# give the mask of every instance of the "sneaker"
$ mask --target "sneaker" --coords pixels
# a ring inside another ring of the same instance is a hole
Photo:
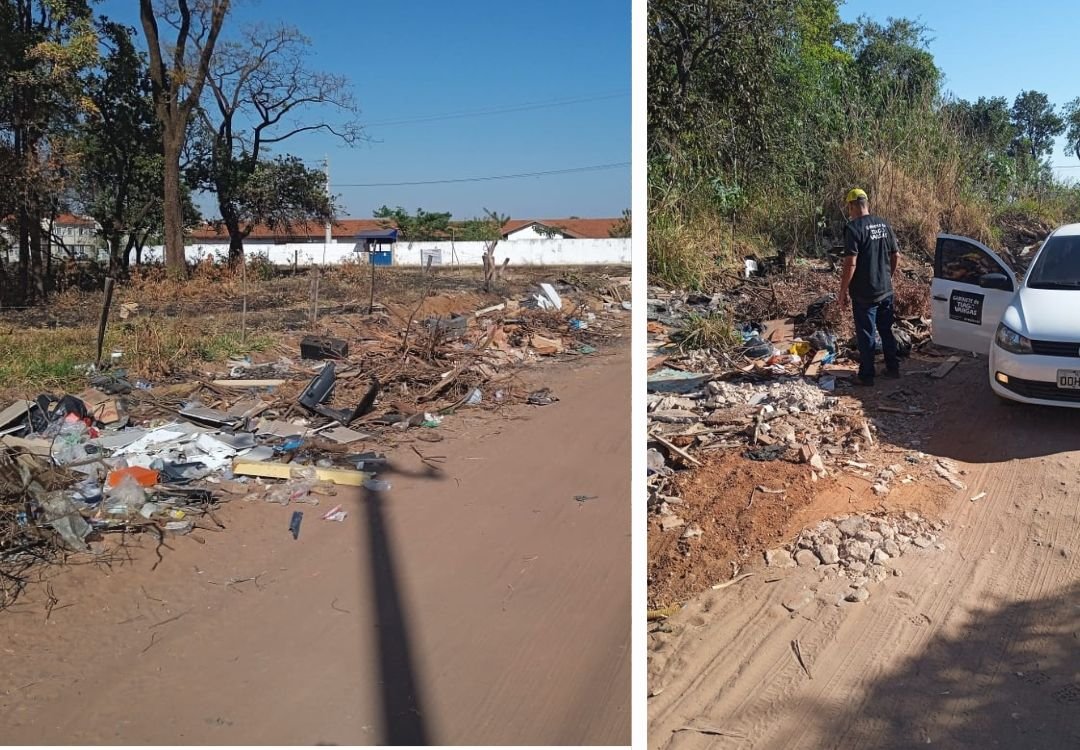
[[[874,378],[867,378],[857,377],[853,380],[853,384],[857,386],[870,387],[874,386]]]
[[[887,369],[884,374],[884,376],[893,379],[899,379],[901,376],[900,370],[898,369]]]

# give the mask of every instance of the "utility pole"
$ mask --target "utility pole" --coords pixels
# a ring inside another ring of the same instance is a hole
[[[328,219],[325,225],[325,236],[323,258],[323,266],[326,262],[326,253],[332,241],[332,228],[331,221]],[[330,195],[330,171],[329,158],[327,153],[324,160],[326,180],[326,191],[328,198]]]

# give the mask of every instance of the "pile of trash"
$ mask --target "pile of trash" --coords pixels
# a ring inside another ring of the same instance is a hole
[[[773,568],[798,567],[815,568],[845,580],[846,588],[830,594],[849,602],[864,602],[870,597],[869,585],[901,574],[893,562],[911,549],[945,548],[938,536],[949,523],[945,521],[930,522],[914,511],[907,511],[901,516],[878,514],[859,514],[824,520],[812,528],[803,531],[792,545],[769,550],[765,554],[766,565]],[[791,611],[797,610],[798,598],[784,605]]]
[[[666,465],[691,466],[696,463],[695,453],[739,448],[747,458],[759,461],[786,459],[807,463],[815,480],[839,466],[874,473],[861,454],[876,443],[875,429],[858,401],[839,398],[858,372],[853,341],[840,342],[833,331],[819,327],[824,308],[836,298],[827,296],[816,300],[800,315],[761,322],[745,321],[736,328],[741,344],[726,352],[709,349],[684,351],[675,344],[675,333],[691,316],[721,309],[724,295],[667,294],[652,288],[649,303],[649,373],[647,377],[649,436],[653,445],[650,460],[650,484],[655,485],[670,472],[659,470]],[[922,318],[898,321],[895,329],[904,354],[930,341],[929,322]]]
[[[625,321],[628,303],[618,300],[567,301],[574,290],[546,285],[524,302],[510,300],[466,315],[429,318],[396,333],[376,326],[352,341],[328,335],[303,335],[293,356],[256,364],[250,358],[230,361],[222,373],[194,373],[157,385],[132,377],[122,368],[123,352],[114,353],[106,368],[88,367],[88,388],[76,394],[46,394],[0,407],[0,609],[9,604],[25,585],[27,568],[75,552],[100,552],[104,533],[151,532],[158,538],[224,528],[213,514],[220,503],[234,497],[282,504],[317,504],[343,486],[383,492],[392,486],[378,475],[387,464],[386,454],[368,449],[368,445],[391,446],[400,440],[438,442],[443,421],[465,407],[495,409],[513,403],[547,406],[559,400],[547,387],[529,392],[518,384],[516,370],[545,356],[590,354]],[[322,518],[342,522],[348,513],[338,505]],[[290,528],[298,537],[303,512],[298,512]],[[440,461],[412,448],[430,466]]]

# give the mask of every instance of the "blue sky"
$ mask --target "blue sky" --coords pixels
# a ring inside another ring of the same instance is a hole
[[[362,111],[361,122],[372,123],[559,101],[593,99],[565,105],[425,122],[369,127],[370,142],[349,149],[323,134],[301,134],[282,146],[314,165],[329,155],[332,190],[341,196],[345,216],[366,217],[382,204],[432,211],[451,211],[457,219],[480,215],[484,207],[512,216],[541,218],[618,216],[631,203],[630,166],[605,170],[483,182],[367,188],[346,184],[404,182],[520,174],[631,162],[631,73],[630,4],[627,0],[549,0],[543,4],[473,0],[469,2],[337,0],[240,0],[227,26],[227,34],[252,21],[292,23],[313,40],[312,67],[350,77]],[[145,46],[134,0],[103,0],[97,10],[137,27],[140,46]]]
[[[959,0],[952,2],[929,0],[908,0],[884,3],[870,0],[848,0],[841,9],[842,19],[851,21],[863,14],[882,21],[889,17],[903,17],[919,19],[932,30],[933,41],[929,48],[946,77],[945,88],[965,99],[976,99],[980,96],[1004,96],[1011,102],[1023,89],[1043,91],[1059,110],[1069,101],[1080,96],[1080,74],[1075,55],[1077,30],[1080,26],[1080,4],[1072,0],[1053,0],[1044,2],[1000,3]],[[1080,159],[1063,155],[1064,140],[1060,137],[1052,160],[1055,165],[1080,166]],[[1058,175],[1070,179],[1080,178],[1079,169],[1057,169]]]

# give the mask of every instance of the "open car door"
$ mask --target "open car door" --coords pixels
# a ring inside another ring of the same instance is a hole
[[[965,351],[988,354],[1000,320],[1017,289],[1017,280],[1013,272],[994,252],[978,241],[962,236],[940,234],[937,238],[933,278],[931,291],[932,339],[937,344]]]

